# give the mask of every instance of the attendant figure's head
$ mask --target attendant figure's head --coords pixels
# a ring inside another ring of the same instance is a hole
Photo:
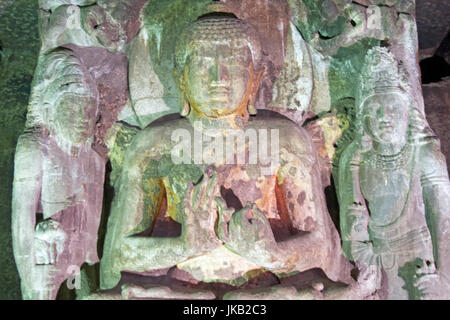
[[[232,16],[208,15],[194,22],[181,37],[177,45],[176,56],[176,80],[179,85],[183,102],[181,115],[185,116],[192,112],[197,117],[218,118],[234,114],[245,117],[248,115],[248,108],[255,97],[259,86],[261,71],[261,47],[256,31],[248,24]]]
[[[389,143],[399,145],[404,145],[407,141],[409,122],[409,113],[410,101],[407,95],[403,93],[394,91],[392,92],[385,92],[372,95],[365,100],[363,107],[363,124],[365,132],[369,135],[372,140],[381,143]]]
[[[75,146],[85,143],[88,139],[93,137],[97,119],[98,107],[98,92],[91,74],[78,58],[73,55],[72,51],[64,49],[55,51],[47,55],[40,63],[41,72],[33,91],[32,108],[29,118],[29,122],[37,124],[46,128],[51,136],[53,136]]]
[[[392,145],[394,149],[404,146],[408,141],[410,130],[412,124],[411,118],[413,106],[413,100],[404,89],[401,84],[401,71],[398,63],[392,54],[385,48],[377,47],[368,51],[366,58],[366,64],[363,69],[361,77],[361,85],[359,99],[359,111],[360,126],[373,143],[384,145]]]

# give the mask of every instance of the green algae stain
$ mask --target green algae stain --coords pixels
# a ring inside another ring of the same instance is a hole
[[[2,258],[0,260],[0,299],[21,299],[20,283],[12,252],[11,226],[11,207],[14,153],[18,137],[23,131],[26,117],[26,113],[33,75],[36,64],[40,46],[37,15],[38,9],[38,1],[22,0],[1,0],[0,5],[0,133],[0,173],[2,180],[0,187],[0,245]]]
[[[419,276],[417,274],[417,270],[423,267],[424,263],[422,259],[416,258],[414,261],[408,262],[398,269],[398,276],[404,280],[405,284],[402,288],[408,292],[408,296],[409,300],[417,300],[421,299],[422,295],[421,291],[415,286],[415,282],[416,282]]]
[[[331,102],[333,106],[338,101],[342,99],[351,97],[355,98],[356,94],[356,90],[360,87],[360,73],[365,60],[365,57],[368,50],[375,46],[380,45],[380,41],[372,38],[366,38],[348,47],[341,47],[335,56],[333,56],[330,65],[329,75]]]
[[[164,93],[163,97],[166,104],[173,110],[179,110],[179,96],[178,89],[174,80],[174,73],[175,49],[178,38],[189,24],[193,22],[200,16],[209,12],[207,6],[213,0],[159,0],[157,1],[149,1],[144,12],[144,24],[149,36],[150,46],[150,55],[153,65],[155,71],[164,88]]]

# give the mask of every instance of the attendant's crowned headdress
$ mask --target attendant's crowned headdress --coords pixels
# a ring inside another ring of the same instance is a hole
[[[363,112],[364,107],[367,101],[373,96],[381,94],[398,94],[408,99],[407,91],[405,89],[404,72],[401,66],[390,51],[386,48],[382,47],[374,47],[368,51],[365,59],[365,63],[361,71],[360,86],[357,98],[359,108],[359,112]]]

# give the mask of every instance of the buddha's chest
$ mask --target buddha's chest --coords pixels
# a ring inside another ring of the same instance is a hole
[[[219,175],[219,182],[221,186],[221,195],[225,198],[226,202],[236,208],[236,204],[241,207],[246,205],[247,203],[256,204],[261,211],[265,214],[267,218],[278,218],[276,192],[277,177],[276,172],[272,170],[271,174],[262,174],[260,166],[252,165],[230,166],[220,168]]]

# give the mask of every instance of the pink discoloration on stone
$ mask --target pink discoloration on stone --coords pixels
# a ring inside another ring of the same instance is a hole
[[[112,53],[103,48],[83,47],[78,47],[71,45],[67,46],[74,51],[79,58],[83,61],[95,80],[99,91],[99,118],[96,129],[94,147],[103,157],[107,158],[107,149],[104,140],[107,131],[117,120],[118,115],[126,103],[129,95],[127,74],[128,62],[126,56],[121,53]]]

